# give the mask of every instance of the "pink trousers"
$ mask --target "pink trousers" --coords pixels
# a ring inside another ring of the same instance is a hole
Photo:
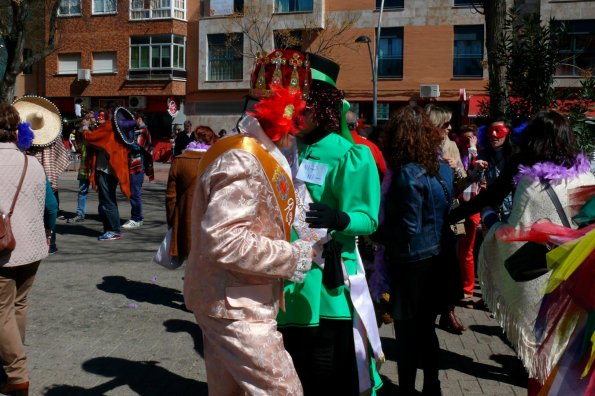
[[[206,365],[209,396],[256,395],[266,396],[287,395],[299,396],[303,395],[303,390],[292,360],[289,354],[284,347],[282,336],[277,330],[277,325],[275,319],[270,319],[258,321],[246,321],[215,318],[200,314],[196,314],[196,319],[203,332],[204,356]]]

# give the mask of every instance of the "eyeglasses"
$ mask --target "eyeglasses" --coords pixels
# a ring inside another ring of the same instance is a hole
[[[452,126],[451,125],[450,121],[449,120],[448,122],[446,122],[442,125],[442,129],[447,129]]]

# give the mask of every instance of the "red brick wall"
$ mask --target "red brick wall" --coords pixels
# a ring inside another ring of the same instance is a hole
[[[378,83],[378,100],[396,100],[403,101],[419,99],[419,84],[439,84],[441,96],[438,100],[454,100],[458,98],[460,88],[466,88],[467,92],[476,94],[484,91],[488,80],[478,79],[456,79],[452,78],[453,64],[453,46],[454,34],[452,25],[440,26],[404,26],[403,79],[380,79]],[[344,50],[339,54],[341,66],[341,71],[338,86],[345,90],[348,97],[354,100],[371,100],[372,88],[372,78],[370,60],[366,44],[358,44],[355,52]],[[375,35],[374,28],[357,30],[357,35],[366,35],[373,39]]]
[[[70,96],[94,96],[161,95],[184,95],[186,91],[186,81],[126,81],[129,64],[129,36],[134,35],[165,34],[172,33],[187,36],[188,23],[176,20],[150,21],[129,21],[129,1],[118,1],[118,13],[114,15],[91,15],[91,0],[83,0],[83,16],[58,17],[58,30],[56,38],[57,50],[47,57],[45,70],[46,86],[46,95],[51,97]],[[93,52],[117,52],[117,75],[93,75],[90,83],[79,81],[74,75],[62,76],[56,75],[59,54],[81,53],[81,68],[92,69],[92,60]],[[187,69],[191,70],[190,57],[187,53]],[[193,47],[187,41],[187,50]]]

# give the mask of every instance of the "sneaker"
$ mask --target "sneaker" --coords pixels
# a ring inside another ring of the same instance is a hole
[[[77,216],[70,218],[69,217],[66,221],[66,223],[70,224],[73,223],[84,222],[85,220],[85,218],[80,216],[81,215],[77,215]]]
[[[143,225],[143,221],[141,220],[139,221],[129,220],[124,224],[123,223],[122,228],[127,229],[133,229],[138,228]]]
[[[55,246],[50,246],[48,252],[49,255],[52,255],[58,251],[57,247]]]
[[[111,231],[109,231],[103,234],[98,237],[98,240],[102,241],[113,240],[119,240],[121,239],[121,235]]]

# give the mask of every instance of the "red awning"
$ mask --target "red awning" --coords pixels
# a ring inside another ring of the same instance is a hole
[[[467,117],[477,117],[481,115],[481,106],[489,106],[489,99],[490,101],[489,95],[472,95],[468,102],[468,112]]]

